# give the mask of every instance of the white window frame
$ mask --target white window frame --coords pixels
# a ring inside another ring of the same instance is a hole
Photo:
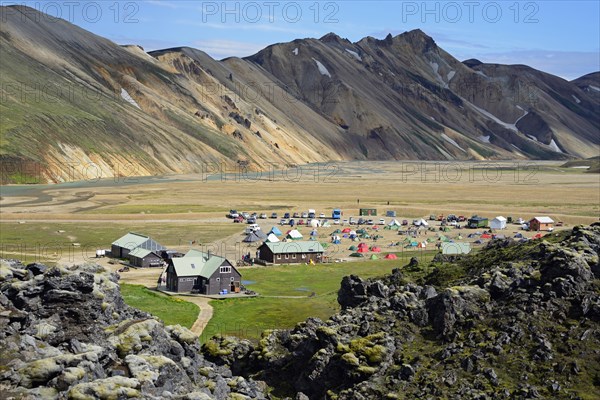
[[[292,254],[292,259],[296,259],[296,254],[294,254],[296,253]]]
[[[221,266],[220,269],[220,273],[223,274],[231,273],[232,271],[231,266]]]
[[[289,259],[289,254],[285,254],[285,259]]]
[[[280,260],[281,259],[281,255],[279,253],[277,256],[277,260]]]
[[[234,282],[235,277],[234,279],[233,275],[231,278],[230,276],[230,282]]]
[[[216,280],[216,282],[220,282],[220,277],[217,277]]]

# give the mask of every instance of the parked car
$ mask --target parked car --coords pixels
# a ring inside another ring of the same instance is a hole
[[[284,218],[288,219],[290,218],[290,214],[291,213],[288,212],[284,213],[283,219]]]
[[[357,222],[355,218],[351,217],[350,216],[349,223],[350,225],[354,225],[358,223]]]
[[[249,224],[256,224],[256,218],[251,216],[252,217],[250,217],[245,221]]]
[[[278,214],[274,212],[273,212],[270,217],[270,218],[275,219],[279,218],[278,217]]]
[[[325,218],[325,214],[324,213],[320,213],[319,216],[319,218]]]
[[[241,223],[245,220],[244,219],[243,217],[238,215],[237,217],[233,219],[233,222],[236,223]]]
[[[449,222],[456,221],[458,220],[457,216],[453,214],[449,214],[446,218],[446,221]]]
[[[351,224],[348,219],[344,219],[343,218],[342,225],[346,225]]]
[[[250,216],[251,215],[247,212],[242,212],[241,215],[244,219],[248,219]]]
[[[374,225],[374,220],[372,219],[368,219],[365,223],[368,225]]]
[[[299,219],[298,224],[299,225],[304,225],[305,223],[306,222],[302,219]]]
[[[333,222],[334,225],[340,225],[340,219],[334,219]]]
[[[458,215],[458,222],[464,222],[466,220],[465,216],[460,215],[459,217]]]
[[[381,218],[380,220],[379,218],[379,225],[385,225],[386,222],[385,219]]]
[[[437,216],[434,214],[430,214],[429,219],[430,220],[434,221],[435,219],[436,221]]]
[[[256,218],[258,217],[258,214],[255,212],[254,212],[249,216]]]
[[[267,214],[265,213],[261,213],[259,218],[262,219],[267,219]]]
[[[280,221],[280,225],[287,225],[288,223],[288,219],[284,218],[283,217]]]
[[[458,224],[459,223],[455,220],[451,220],[453,221],[449,221],[448,224],[449,225],[453,226],[457,226]]]
[[[298,212],[294,212],[293,214],[293,218],[300,218],[300,214]]]
[[[308,218],[315,218],[316,216],[317,215],[313,212],[309,212],[308,214]]]
[[[238,212],[236,211],[238,210],[230,210],[229,214],[228,215],[229,218],[235,218],[239,216]]]
[[[516,224],[522,225],[526,222],[521,218],[518,218],[516,222]]]
[[[292,226],[296,225],[295,224],[295,220],[294,219],[290,219],[289,221],[289,225]]]
[[[401,224],[404,226],[408,225],[408,220],[404,219]]]
[[[304,218],[308,218],[308,213],[306,212],[302,212],[301,217]]]

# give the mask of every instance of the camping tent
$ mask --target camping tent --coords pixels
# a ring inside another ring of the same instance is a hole
[[[364,257],[364,255],[356,252],[351,254],[350,253],[350,257]]]
[[[381,248],[376,246],[372,246],[370,250],[373,252],[377,253],[381,252]]]
[[[274,226],[273,226],[270,231],[269,233],[271,233],[277,236],[283,235],[280,229],[278,227]]]
[[[419,242],[417,246],[419,248],[426,248],[427,244],[427,242],[425,241],[421,242]]]
[[[301,240],[303,237],[301,233],[297,230],[296,229],[288,231],[288,232],[286,237],[292,240]]]
[[[493,236],[489,235],[491,234],[485,233],[481,235],[481,238],[484,239],[489,239]]]
[[[280,241],[278,237],[273,233],[269,233],[269,234],[266,239],[266,242],[271,243],[275,243]]]
[[[390,253],[386,255],[385,258],[386,259],[391,259],[396,260],[397,258],[398,257],[394,254]]]
[[[326,221],[320,226],[325,227],[330,227],[331,225],[329,221]]]
[[[502,216],[498,216],[496,217],[490,221],[490,228],[499,230],[502,229],[506,229],[507,219]]]
[[[374,254],[372,255],[371,255],[370,259],[372,260],[376,260],[379,258]]]
[[[388,226],[399,226],[401,225],[399,221],[395,219],[392,219],[388,224]]]
[[[243,242],[249,243],[256,242],[261,240],[261,238],[257,236],[255,232],[253,232],[249,234],[243,240]]]
[[[315,229],[310,232],[310,236],[316,236],[318,235],[318,231]]]
[[[357,251],[357,252],[361,253],[365,253],[369,251],[367,247],[359,247]]]
[[[413,223],[415,226],[419,226],[428,227],[429,225],[429,224],[425,219],[421,218],[421,219],[414,220]]]
[[[349,228],[344,228],[342,231],[342,233],[350,233],[351,231],[351,229]]]
[[[353,245],[352,245],[347,249],[351,251],[356,251],[357,249],[357,247]]]
[[[260,230],[256,231],[254,231],[254,233],[259,239],[263,240],[267,238],[267,234],[266,234]]]
[[[310,223],[311,227],[316,228],[321,226],[321,225],[320,221],[316,219],[312,219]]]

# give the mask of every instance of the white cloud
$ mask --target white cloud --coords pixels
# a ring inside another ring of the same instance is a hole
[[[214,39],[209,39],[207,40],[198,40],[194,42],[194,47],[207,53],[212,57],[216,59],[221,59],[233,56],[240,57],[244,57],[252,55],[264,48],[268,45],[262,44],[230,40]]]
[[[598,52],[568,51],[530,50],[516,50],[503,52],[491,53],[473,54],[472,58],[476,58],[485,63],[514,64],[523,64],[542,71],[556,75],[568,80],[572,80],[592,72],[600,71],[600,60]]]

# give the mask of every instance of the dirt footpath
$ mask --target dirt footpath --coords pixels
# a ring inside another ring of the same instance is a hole
[[[200,336],[210,320],[213,315],[213,308],[208,302],[212,299],[202,297],[192,296],[176,296],[176,298],[198,305],[200,311],[197,319],[194,323],[190,330],[197,335]]]

